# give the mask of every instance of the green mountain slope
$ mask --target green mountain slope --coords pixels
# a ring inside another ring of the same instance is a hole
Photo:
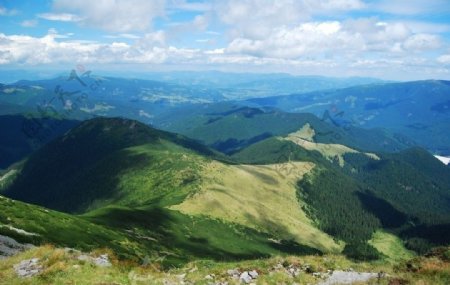
[[[392,154],[380,153],[373,155],[352,151],[341,152],[345,147],[332,144],[319,144],[314,142],[314,137],[307,141],[307,135],[303,134],[305,140],[300,142],[289,138],[293,136],[270,138],[250,146],[231,156],[242,163],[274,163],[287,162],[292,165],[295,161],[309,161],[318,165],[298,183],[300,200],[305,202],[304,209],[310,218],[314,220],[319,228],[347,243],[344,252],[350,256],[372,258],[378,254],[367,243],[378,230],[383,228],[402,237],[410,248],[423,252],[432,246],[448,244],[449,221],[450,175],[448,168],[423,149],[415,148]],[[296,136],[302,136],[301,132],[296,132]]]
[[[87,251],[103,248],[110,248],[118,257],[136,261],[141,260],[157,261],[163,265],[171,266],[197,259],[235,260],[264,257],[286,253],[299,254],[316,254],[317,250],[290,242],[273,243],[276,237],[245,227],[202,217],[194,217],[182,214],[178,212],[159,208],[139,208],[111,207],[102,209],[83,216],[76,216],[13,200],[0,195],[0,209],[2,213],[0,220],[0,236],[8,236],[21,243],[29,243],[38,245],[50,243],[62,247],[69,247]]]
[[[168,252],[170,262],[179,262],[196,257],[223,258],[246,258],[286,252],[304,253],[343,252],[352,258],[375,259],[381,255],[371,244],[380,248],[376,234],[383,230],[401,237],[412,248],[418,250],[449,242],[443,234],[447,229],[449,207],[446,203],[449,199],[448,169],[429,154],[419,149],[406,150],[397,154],[381,153],[370,154],[333,142],[317,142],[321,132],[310,121],[291,134],[269,138],[254,144],[230,157],[223,156],[196,142],[182,136],[157,130],[133,120],[98,118],[83,123],[31,155],[28,160],[12,169],[17,171],[3,179],[7,182],[0,185],[4,194],[12,198],[70,213],[79,213],[82,220],[108,229],[128,239],[113,246],[120,247],[124,254],[141,255],[148,249],[157,259],[162,251]],[[317,119],[317,126],[330,126]],[[137,246],[142,239],[147,241]]]
[[[202,108],[192,108],[182,109],[177,112],[169,112],[166,118],[162,117],[156,120],[155,124],[162,128],[188,136],[225,153],[232,153],[272,136],[286,135],[296,131],[308,123],[316,129],[316,141],[324,143],[337,143],[360,149],[372,151],[385,151],[390,152],[400,150],[414,143],[396,134],[392,134],[380,129],[367,130],[353,127],[349,125],[337,127],[328,121],[307,113],[288,113],[277,110],[243,107],[237,104],[218,104],[206,105]]]
[[[205,147],[192,141],[177,135],[156,130],[136,121],[120,119],[106,119],[98,118],[84,123],[57,139],[53,141],[31,156],[23,166],[12,187],[7,189],[5,194],[13,198],[68,212],[82,212],[90,208],[97,207],[121,200],[120,204],[129,205],[136,201],[140,201],[140,205],[145,204],[138,191],[132,191],[135,185],[147,181],[158,185],[157,189],[172,189],[178,183],[187,183],[195,180],[188,171],[190,166],[189,160],[183,165],[181,158],[184,153],[192,154],[197,153],[208,155],[215,154]],[[159,192],[155,190],[146,194],[147,200],[156,199]],[[143,167],[141,175],[134,175],[135,171]],[[185,177],[178,173],[183,169],[187,171]],[[176,179],[171,174],[181,176]],[[191,155],[192,159],[196,159],[195,155]],[[149,190],[154,184],[149,184]],[[125,192],[133,196],[126,196]]]
[[[40,147],[44,145],[53,139],[61,135],[79,123],[78,121],[66,120],[61,120],[53,118],[27,117],[19,115],[7,115],[3,116],[0,116],[0,132],[2,135],[0,138],[0,169],[4,169],[16,162],[24,158]]]
[[[295,197],[295,181],[301,178],[299,173],[290,181],[284,179],[274,166],[249,167],[241,174],[250,179],[247,187],[234,183],[234,174],[242,172],[241,166],[226,163],[223,156],[185,137],[157,130],[132,120],[99,118],[84,122],[61,137],[53,141],[35,153],[22,165],[17,166],[15,174],[9,178],[3,193],[9,197],[70,213],[83,213],[83,219],[121,233],[125,232],[136,238],[148,239],[148,243],[136,249],[140,254],[146,247],[156,254],[168,247],[174,261],[186,259],[190,256],[199,256],[215,258],[237,258],[263,256],[285,252],[308,253],[339,251],[340,246],[328,235],[318,230],[304,213]],[[224,191],[234,197],[229,204],[238,208],[247,195],[254,195],[262,190],[273,199],[247,200],[248,207],[242,208],[238,215],[249,219],[228,219],[220,210],[214,215],[191,205],[187,211],[183,203],[206,192],[220,200]],[[289,212],[273,210],[268,212],[266,219],[254,213],[258,211],[270,210],[273,205],[277,209],[296,209]],[[275,181],[285,186],[283,192],[277,193]],[[132,243],[120,245],[128,249],[136,246]],[[221,169],[212,173],[211,165],[217,166]],[[223,191],[214,191],[220,183]]]

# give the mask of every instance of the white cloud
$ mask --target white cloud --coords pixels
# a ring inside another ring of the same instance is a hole
[[[14,9],[8,9],[4,7],[0,6],[0,16],[13,16],[19,13],[18,12],[18,11]]]
[[[121,33],[123,34],[111,35],[107,35],[103,36],[106,38],[115,39],[125,38],[126,39],[138,39],[141,37],[135,34],[125,33]]]
[[[265,51],[261,54],[254,54],[243,52],[230,52],[229,48],[220,48],[208,50],[191,49],[174,47],[167,43],[165,32],[159,31],[147,34],[132,44],[126,43],[119,40],[112,43],[102,43],[93,41],[71,40],[51,29],[45,37],[35,37],[19,35],[10,35],[0,34],[0,64],[33,65],[89,64],[94,65],[125,64],[131,68],[139,70],[146,67],[177,68],[184,67],[197,69],[203,67],[207,69],[215,68],[230,71],[243,70],[251,72],[289,72],[299,74],[319,74],[331,76],[355,76],[359,75],[372,76],[391,79],[407,78],[440,77],[449,75],[449,70],[442,65],[450,65],[450,55],[444,55],[434,60],[422,57],[421,54],[400,53],[400,57],[393,58],[385,57],[371,57],[371,53],[358,53],[358,49],[364,48],[364,41],[355,46],[355,50],[347,54],[349,47],[342,48],[347,52],[340,52],[341,44],[335,40],[341,38],[352,37],[339,22],[325,22],[296,27],[308,35],[317,33],[316,37],[310,40],[313,46],[302,47],[307,50],[299,50],[295,48],[286,48],[285,52],[279,47],[271,53]],[[327,49],[332,54],[336,52],[336,56],[325,56],[313,50],[323,44],[328,45]],[[299,36],[295,29],[290,32],[280,32],[279,37]],[[320,42],[320,37],[328,37],[327,43]],[[300,57],[292,56],[292,53],[307,55]],[[291,44],[286,40],[282,45],[287,46]],[[300,34],[300,39],[305,36]]]
[[[151,63],[160,64],[172,60],[176,62],[194,58],[200,51],[187,49],[180,49],[166,45],[165,34],[161,31],[147,34],[132,45],[121,42],[114,42],[109,44],[92,41],[67,40],[68,35],[59,35],[55,29],[50,29],[47,35],[39,38],[35,37],[19,35],[10,35],[0,34],[0,64],[12,64],[10,63],[31,65],[52,64],[93,63]]]
[[[33,27],[37,26],[38,22],[37,20],[33,19],[31,20],[26,20],[22,21],[20,25],[23,27]]]
[[[232,40],[226,49],[228,53],[243,54],[260,57],[283,58],[287,59],[306,58],[353,57],[357,55],[362,58],[377,53],[381,53],[390,56],[408,51],[418,52],[428,50],[435,50],[441,47],[441,40],[437,35],[427,34],[414,34],[405,24],[397,22],[380,22],[375,19],[366,19],[350,20],[342,23],[337,21],[317,22],[308,22],[292,27],[282,26],[267,33],[263,39],[257,39],[238,37]]]
[[[358,9],[362,9],[365,5],[361,0],[304,0],[300,1],[296,0],[269,0],[265,1],[253,0],[229,0],[227,1],[217,1],[214,10],[220,20],[231,27],[231,32],[230,34],[232,38],[241,37],[255,39],[262,39],[275,28],[282,26],[295,26],[311,19],[313,15],[322,14],[329,14]]]
[[[441,47],[441,40],[438,36],[434,35],[426,34],[415,34],[417,35],[413,35],[407,39],[404,43],[404,47],[409,50],[417,51],[421,51],[437,49]]]
[[[124,33],[134,31],[147,31],[152,25],[152,20],[157,17],[164,16],[165,0],[155,0],[151,1],[143,0],[105,0],[101,1],[83,0],[74,1],[72,0],[54,0],[53,7],[55,11],[62,13],[68,13],[77,15],[80,20],[80,24],[105,30],[109,32],[120,33]]]
[[[43,14],[38,14],[37,17],[47,20],[52,21],[72,22],[77,22],[82,20],[82,18],[76,15],[68,13],[41,13]]]
[[[296,58],[304,56],[313,56],[332,51],[337,52],[346,48],[352,49],[361,48],[361,41],[357,36],[353,37],[345,31],[342,30],[342,25],[338,22],[334,21],[332,22],[317,22],[305,23],[293,28],[282,27],[274,31],[264,39],[260,40],[256,40],[241,38],[237,38],[230,43],[227,49],[228,52],[236,54],[247,54],[261,57],[284,58]]]
[[[437,60],[439,63],[446,64],[450,65],[450,54],[446,54],[444,55],[443,55],[439,57],[438,58]]]

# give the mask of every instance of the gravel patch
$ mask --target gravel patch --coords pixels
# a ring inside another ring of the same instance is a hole
[[[353,272],[351,271],[334,271],[328,279],[319,283],[319,285],[324,285],[345,284],[351,284],[355,282],[366,282],[371,279],[374,278],[378,278],[378,273]]]

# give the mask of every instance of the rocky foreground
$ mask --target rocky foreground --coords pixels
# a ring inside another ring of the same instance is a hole
[[[345,284],[450,284],[450,248],[444,248],[431,253],[427,256],[393,265],[382,261],[374,263],[357,263],[338,255],[314,256],[291,256],[236,262],[221,262],[206,260],[195,261],[178,268],[164,268],[160,263],[143,261],[143,263],[122,260],[118,260],[110,250],[105,249],[87,253],[72,249],[62,249],[49,246],[42,246],[25,250],[24,252],[0,260],[0,284],[161,284],[165,285],[188,284],[228,285],[237,284],[318,284],[322,285]]]

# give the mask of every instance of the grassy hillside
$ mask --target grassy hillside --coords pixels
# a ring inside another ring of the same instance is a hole
[[[196,257],[203,257],[227,259],[258,257],[286,252],[297,253],[319,253],[323,251],[335,251],[339,249],[331,237],[316,229],[302,211],[295,197],[295,181],[312,168],[312,164],[300,164],[302,172],[296,172],[287,178],[280,174],[279,169],[283,169],[285,165],[259,166],[241,166],[218,161],[224,157],[184,137],[156,130],[132,120],[100,118],[83,123],[60,138],[53,141],[35,153],[22,165],[17,166],[15,174],[4,188],[4,195],[69,213],[85,213],[79,219],[110,230],[120,236],[113,243],[115,247],[125,247],[120,252],[140,256],[147,250],[158,257],[160,252],[169,252],[163,257],[173,263]],[[185,205],[195,205],[195,198],[204,194],[213,196],[218,185],[226,196],[215,196],[219,201],[237,210],[241,205],[239,201],[244,201],[249,207],[240,209],[233,218],[223,215],[226,211],[210,211],[211,215],[185,209],[196,209]],[[235,175],[239,175],[248,185],[236,184]],[[226,201],[221,199],[233,195],[235,199]],[[274,182],[282,186],[277,193]],[[252,195],[261,196],[250,199]],[[88,235],[84,239],[93,238]]]
[[[376,259],[384,256],[369,242],[377,231],[384,229],[401,237],[409,247],[418,250],[448,243],[445,236],[448,207],[445,203],[449,193],[445,176],[448,168],[436,163],[422,168],[421,163],[435,158],[418,150],[410,150],[397,154],[367,154],[343,145],[315,141],[319,132],[311,123],[296,133],[296,138],[303,140],[302,144],[294,143],[290,136],[270,138],[257,143],[229,157],[218,154],[206,147],[182,136],[157,130],[132,120],[98,118],[84,123],[39,150],[4,179],[3,193],[14,198],[71,213],[83,213],[78,218],[97,226],[104,227],[123,237],[124,241],[112,245],[128,255],[141,256],[146,251],[153,252],[158,259],[162,251],[169,264],[178,263],[196,257],[223,259],[250,258],[292,251],[299,254],[342,251],[349,257],[361,259]],[[411,192],[406,183],[420,179]],[[436,232],[442,237],[436,240]]]
[[[326,251],[340,251],[340,246],[334,242],[332,238],[317,230],[302,210],[303,201],[297,201],[295,185],[297,181],[314,167],[314,164],[301,162],[266,165],[241,165],[231,166],[216,162],[210,162],[203,171],[202,181],[199,192],[192,195],[180,204],[170,207],[184,213],[198,215],[203,215],[222,219],[227,221],[244,225],[265,232],[275,233],[281,239],[290,240]]]
[[[115,207],[104,208],[83,216],[75,216],[28,204],[13,200],[0,196],[0,209],[3,214],[0,218],[0,235],[12,237],[19,242],[38,245],[48,243],[64,247],[69,247],[87,251],[103,248],[110,248],[119,258],[138,261],[147,258],[152,261],[158,260],[164,266],[178,265],[195,259],[204,258],[219,260],[231,260],[266,257],[272,255],[291,253],[295,254],[318,253],[318,251],[311,248],[287,241],[273,242],[277,237],[272,235],[266,234],[247,227],[202,217],[192,217],[176,212],[157,207],[137,208]]]
[[[233,158],[242,163],[274,163],[287,162],[292,164],[296,161],[307,161],[317,164],[315,168],[299,181],[299,199],[305,202],[304,210],[319,228],[331,235],[347,242],[345,253],[356,258],[376,258],[380,255],[368,242],[379,229],[384,228],[402,237],[404,243],[410,248],[423,253],[432,246],[448,244],[449,222],[450,218],[448,204],[450,197],[450,186],[448,169],[430,154],[419,148],[409,149],[396,154],[368,154],[355,151],[345,146],[332,144],[319,144],[314,142],[314,131],[308,128],[304,128],[295,133],[295,140],[288,136],[284,138],[270,138],[255,144],[233,155]]]
[[[104,119],[100,118],[85,122],[58,139],[53,141],[31,156],[23,166],[13,185],[5,191],[5,194],[13,198],[68,212],[80,212],[114,202],[123,205],[132,205],[138,200],[140,205],[164,195],[159,191],[170,191],[176,186],[184,183],[188,186],[195,182],[195,168],[189,168],[194,164],[188,161],[199,159],[194,154],[215,155],[212,151],[201,145],[177,135],[156,130],[135,121],[118,119]],[[191,157],[182,163],[184,155]]]

